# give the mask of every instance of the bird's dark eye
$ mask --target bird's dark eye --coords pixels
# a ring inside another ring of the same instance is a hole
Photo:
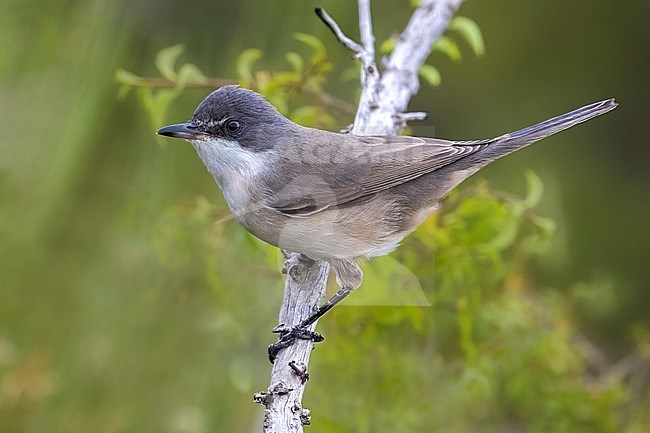
[[[234,133],[238,132],[241,128],[241,127],[240,123],[236,120],[230,120],[225,124],[226,130],[230,133]]]

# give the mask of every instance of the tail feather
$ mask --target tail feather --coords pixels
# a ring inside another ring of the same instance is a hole
[[[549,136],[569,128],[577,124],[606,113],[616,108],[618,104],[613,99],[609,99],[582,107],[570,112],[550,119],[529,127],[491,139],[486,140],[454,142],[455,146],[476,146],[481,149],[470,154],[440,169],[435,171],[425,189],[431,191],[430,195],[424,196],[426,200],[431,201],[431,197],[438,201],[463,181],[482,168],[494,161],[504,156]]]
[[[562,131],[583,122],[606,113],[617,107],[617,104],[614,99],[608,99],[603,101],[591,104],[562,115],[557,116],[537,124],[496,138],[490,146],[493,154],[491,160],[494,160],[514,151],[527,146],[544,138]]]

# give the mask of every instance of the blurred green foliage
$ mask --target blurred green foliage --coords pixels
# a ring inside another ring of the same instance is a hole
[[[636,417],[643,417],[641,408],[632,419],[619,416],[622,407],[629,403],[632,392],[620,377],[612,378],[604,371],[595,372],[597,360],[576,325],[573,312],[576,301],[574,293],[536,287],[528,277],[529,260],[544,250],[552,222],[533,213],[542,183],[528,172],[528,195],[521,198],[490,191],[484,182],[452,194],[435,217],[427,220],[397,253],[398,260],[417,275],[427,296],[432,300],[433,308],[382,308],[340,311],[324,323],[327,336],[335,333],[335,349],[328,342],[315,354],[312,367],[314,380],[305,400],[318,410],[314,416],[314,423],[324,422],[334,431],[382,432],[403,431],[451,431],[604,432],[641,431],[643,424]],[[351,391],[332,399],[326,398],[331,389],[345,388],[347,383]],[[640,345],[646,352],[649,341],[647,333]],[[318,383],[318,377],[328,377],[327,384]],[[353,409],[345,413],[339,409],[343,406]],[[319,419],[325,402],[327,411]]]
[[[238,77],[232,80],[222,80],[215,78],[209,78],[194,64],[186,63],[177,68],[175,66],[184,49],[183,45],[175,45],[161,50],[156,57],[156,67],[165,81],[161,82],[158,78],[145,78],[119,68],[116,73],[116,80],[121,85],[119,95],[123,97],[135,88],[154,129],[163,123],[173,102],[180,97],[187,86],[212,88],[229,83],[238,83],[261,93],[282,112],[298,123],[319,126],[333,126],[337,121],[321,106],[326,103],[337,104],[351,111],[352,107],[330,95],[323,95],[324,90],[322,86],[326,74],[332,67],[327,55],[326,47],[317,37],[303,33],[295,33],[294,38],[308,47],[310,51],[305,57],[294,51],[287,52],[284,57],[291,70],[274,73],[264,70],[254,71],[255,63],[264,55],[260,49],[246,49],[238,57],[235,63]],[[320,98],[321,105],[302,105],[289,113],[289,99],[305,94]]]
[[[5,0],[0,6],[0,219],[0,432],[259,432],[262,410],[251,402],[253,393],[267,387],[269,369],[264,349],[272,340],[282,288],[280,253],[244,232],[231,218],[213,182],[192,150],[180,145],[155,146],[153,132],[165,122],[186,118],[207,89],[229,81],[209,77],[233,77],[260,91],[296,121],[333,129],[350,121],[358,85],[356,67],[302,1],[291,3],[292,14],[272,2],[145,2]],[[328,338],[313,353],[305,405],[313,411],[312,432],[647,432],[650,428],[647,373],[650,348],[647,325],[647,232],[640,201],[649,184],[641,169],[647,126],[644,89],[639,86],[647,72],[645,2],[622,8],[615,3],[517,2],[466,2],[461,12],[476,19],[491,50],[479,63],[466,55],[461,66],[451,61],[468,46],[475,55],[483,51],[473,24],[457,17],[420,76],[437,87],[423,86],[413,105],[425,108],[441,129],[439,136],[478,138],[511,128],[604,95],[624,98],[619,110],[573,135],[563,133],[561,152],[550,142],[508,158],[485,172],[494,182],[471,181],[456,191],[394,255],[365,264],[365,285],[318,325]],[[411,10],[375,1],[375,30],[380,41],[403,26]],[[346,30],[357,25],[354,3],[323,3]],[[521,181],[522,166],[540,167],[545,187],[531,172]]]

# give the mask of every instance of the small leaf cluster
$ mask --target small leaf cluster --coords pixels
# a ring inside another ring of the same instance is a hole
[[[164,125],[166,115],[172,103],[181,96],[187,87],[210,86],[212,81],[194,64],[186,63],[177,68],[176,64],[184,49],[183,45],[179,44],[162,49],[158,53],[155,60],[156,69],[160,72],[162,79],[158,78],[154,79],[142,77],[123,69],[117,69],[116,74],[116,80],[120,85],[118,96],[124,99],[132,90],[136,90],[138,98],[148,116],[153,129],[157,129]]]
[[[162,77],[143,77],[123,69],[116,70],[116,80],[120,85],[118,96],[124,99],[131,91],[136,90],[138,98],[149,118],[152,128],[156,129],[165,124],[167,114],[173,102],[181,96],[186,88],[191,87],[217,88],[223,85],[236,83],[264,94],[269,101],[283,113],[298,123],[322,126],[332,126],[337,123],[328,111],[330,100],[335,98],[325,94],[323,87],[327,73],[333,68],[328,58],[326,47],[317,37],[303,33],[295,33],[294,39],[306,46],[309,52],[305,56],[293,51],[285,53],[285,60],[291,69],[274,73],[254,67],[264,54],[258,49],[247,49],[240,54],[236,62],[237,77],[232,79],[209,78],[198,66],[191,63],[184,63],[177,67],[178,60],[184,51],[183,45],[176,45],[160,50],[155,59],[155,65]],[[304,104],[292,111],[290,101],[303,94],[315,96],[318,103],[314,105]],[[352,111],[353,107],[347,107],[344,101],[336,100],[334,105]]]
[[[265,70],[254,70],[255,63],[262,57],[262,51],[255,49],[245,50],[239,57],[236,63],[236,68],[243,86],[253,89],[263,94],[280,112],[284,113],[298,123],[304,124],[331,125],[335,124],[335,120],[321,106],[313,105],[304,105],[291,112],[290,107],[290,100],[301,94],[318,95],[324,91],[323,86],[327,73],[332,70],[332,65],[328,58],[326,48],[322,41],[313,35],[302,33],[295,33],[294,38],[306,46],[312,52],[306,57],[301,56],[298,52],[292,51],[285,54],[285,60],[291,66],[290,70],[275,73],[271,73]]]

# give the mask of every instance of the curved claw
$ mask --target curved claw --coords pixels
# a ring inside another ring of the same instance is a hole
[[[274,363],[279,351],[292,345],[297,339],[314,341],[314,343],[323,341],[324,337],[319,333],[310,330],[305,327],[296,326],[289,328],[283,328],[279,325],[273,329],[273,333],[279,333],[280,335],[277,342],[268,346],[268,356],[271,363]]]

